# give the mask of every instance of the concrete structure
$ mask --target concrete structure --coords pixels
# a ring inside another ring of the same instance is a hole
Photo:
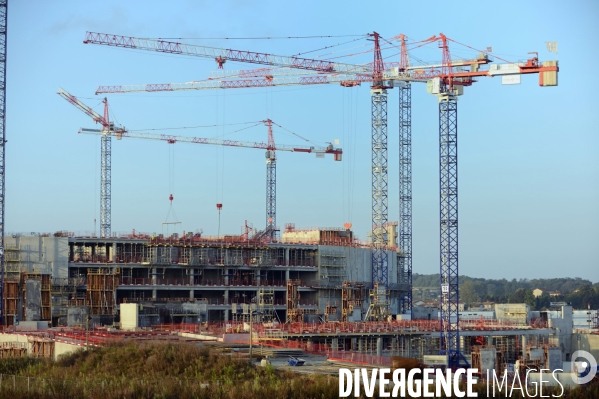
[[[515,323],[521,325],[528,325],[530,322],[530,307],[526,304],[495,304],[495,312],[497,320],[501,321],[505,321]]]
[[[570,353],[573,353],[578,350],[583,350],[591,353],[598,362],[599,360],[599,334],[597,331],[593,333],[583,332],[575,332],[572,336],[571,342]],[[572,360],[570,359],[566,359],[567,361]]]
[[[6,266],[6,270],[8,278],[14,273],[22,272],[51,274],[55,278],[66,278],[68,275],[69,237],[56,237],[48,235],[43,235],[32,232],[30,236],[22,235],[5,236]],[[55,233],[58,235],[63,235],[63,233]]]
[[[335,320],[341,312],[326,311],[341,306],[342,300],[341,284],[345,281],[357,283],[362,291],[358,314],[353,307],[350,314],[352,320],[359,314],[364,315],[369,307],[368,289],[372,289],[371,247],[355,240],[350,229],[319,229],[300,231],[291,228],[283,232],[281,242],[269,243],[259,237],[241,236],[224,236],[218,239],[189,234],[182,237],[175,235],[168,237],[135,234],[112,238],[78,237],[66,232],[39,235],[6,237],[6,246],[12,260],[7,271],[15,276],[27,271],[52,274],[52,321],[54,325],[66,324],[68,314],[74,317],[76,312],[67,313],[68,306],[87,306],[95,324],[113,324],[121,303],[144,303],[149,306],[154,302],[177,303],[176,317],[159,320],[165,322],[180,322],[194,312],[193,305],[186,305],[187,309],[181,312],[181,302],[200,302],[205,309],[196,308],[195,313],[202,321],[233,320],[232,306],[256,302],[261,289],[272,289],[272,307],[280,320],[285,320],[287,308],[286,281],[298,280],[299,305],[309,317],[326,315],[329,320]],[[402,293],[410,288],[398,270],[398,251],[394,246],[386,250],[389,261],[389,314],[399,314],[399,299]],[[28,317],[37,318],[36,294],[31,294],[26,305],[31,308]],[[37,292],[36,281],[26,283],[31,293]],[[67,324],[82,324],[73,320]]]
[[[572,342],[573,323],[572,316],[572,306],[563,306],[559,317],[548,319],[548,327],[554,329],[555,333],[554,335],[555,339],[554,344],[560,348],[562,352],[562,359],[566,361],[570,361]]]
[[[135,303],[124,303],[120,305],[120,326],[121,330],[126,331],[135,331],[139,326],[139,304]]]

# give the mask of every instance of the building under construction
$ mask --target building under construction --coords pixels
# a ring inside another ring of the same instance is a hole
[[[6,237],[7,271],[5,282],[5,306],[8,325],[15,321],[49,321],[53,326],[83,324],[88,314],[95,324],[112,325],[119,313],[119,305],[123,303],[138,303],[157,307],[155,322],[180,322],[187,313],[182,310],[182,303],[202,303],[193,321],[228,321],[246,317],[249,309],[259,309],[259,318],[269,317],[282,321],[360,321],[366,318],[381,319],[400,313],[399,299],[410,287],[397,268],[399,253],[395,244],[388,247],[389,286],[385,288],[372,287],[371,246],[355,239],[351,229],[337,228],[298,230],[288,223],[278,239],[273,240],[270,232],[254,233],[249,230],[243,235],[212,237],[204,237],[200,234],[188,233],[181,235],[131,234],[108,238],[84,237],[65,232]],[[391,244],[395,242],[395,224],[389,227]],[[177,303],[179,311],[163,311],[159,309],[172,309]]]
[[[372,285],[371,247],[355,238],[351,229],[319,229],[299,230],[288,224],[279,238],[268,231],[255,233],[250,229],[237,236],[205,237],[198,233],[164,236],[133,233],[109,238],[83,237],[66,232],[5,237],[7,270],[4,288],[4,304],[6,325],[1,356],[55,356],[84,345],[104,345],[127,334],[146,334],[148,339],[173,335],[177,339],[217,340],[224,343],[259,343],[265,346],[297,349],[324,354],[339,361],[390,365],[391,356],[413,357],[433,366],[447,364],[447,356],[439,354],[441,332],[436,317],[420,320],[394,316],[400,314],[400,298],[410,287],[405,276],[398,272],[399,253],[396,247],[388,247],[389,286]],[[555,366],[561,361],[568,361],[580,343],[574,339],[571,307],[565,306],[555,315],[534,315],[525,304],[496,304],[493,316],[487,317],[485,312],[460,316],[460,346],[468,362],[479,370]],[[28,342],[25,346],[10,333],[27,330]],[[390,242],[395,242],[395,225],[388,227]],[[589,350],[593,350],[592,337],[587,334]]]

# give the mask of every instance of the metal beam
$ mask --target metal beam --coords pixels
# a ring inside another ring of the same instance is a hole
[[[402,294],[400,306],[402,314],[410,313],[412,308],[412,165],[411,110],[411,85],[408,81],[399,86],[399,144],[400,148],[399,155],[399,186],[400,190],[399,197],[400,204],[399,235],[399,240],[398,244],[400,252],[400,264],[398,269],[401,278],[397,281],[409,284],[409,291]]]
[[[388,256],[386,250],[388,237],[387,233],[388,211],[388,175],[387,170],[388,166],[387,157],[387,93],[385,89],[372,89],[371,94],[372,142],[372,243],[372,283],[378,283],[384,287],[388,287]]]
[[[111,236],[111,143],[112,137],[107,132],[102,134],[101,139],[101,209],[100,226],[101,238],[107,238]]]
[[[439,96],[439,157],[440,179],[440,279],[441,289],[440,324],[441,330],[440,353],[448,355],[448,367],[459,367],[461,357],[459,335],[459,322],[458,303],[459,299],[458,284],[458,176],[457,135],[458,131],[457,120],[457,97],[450,94],[444,94]]]

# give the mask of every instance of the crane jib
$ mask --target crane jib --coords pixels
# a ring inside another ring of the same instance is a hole
[[[233,61],[279,66],[284,66],[299,69],[330,73],[335,72],[368,73],[373,69],[368,65],[354,65],[321,60],[276,55],[239,50],[225,49],[191,45],[183,43],[160,40],[137,38],[110,34],[87,32],[83,44],[94,44],[142,50],[156,51],[164,53],[181,54],[215,59],[221,65],[228,60]]]

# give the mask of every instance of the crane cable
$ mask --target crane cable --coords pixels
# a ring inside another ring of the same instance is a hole
[[[168,170],[169,198],[170,204],[168,212],[164,222],[165,224],[180,223],[176,215],[173,205],[174,196],[173,195],[175,184],[175,148],[174,143],[169,143],[168,148],[169,157],[168,164]],[[172,216],[173,222],[169,222],[170,217]],[[168,233],[168,226],[167,228],[167,235]]]

